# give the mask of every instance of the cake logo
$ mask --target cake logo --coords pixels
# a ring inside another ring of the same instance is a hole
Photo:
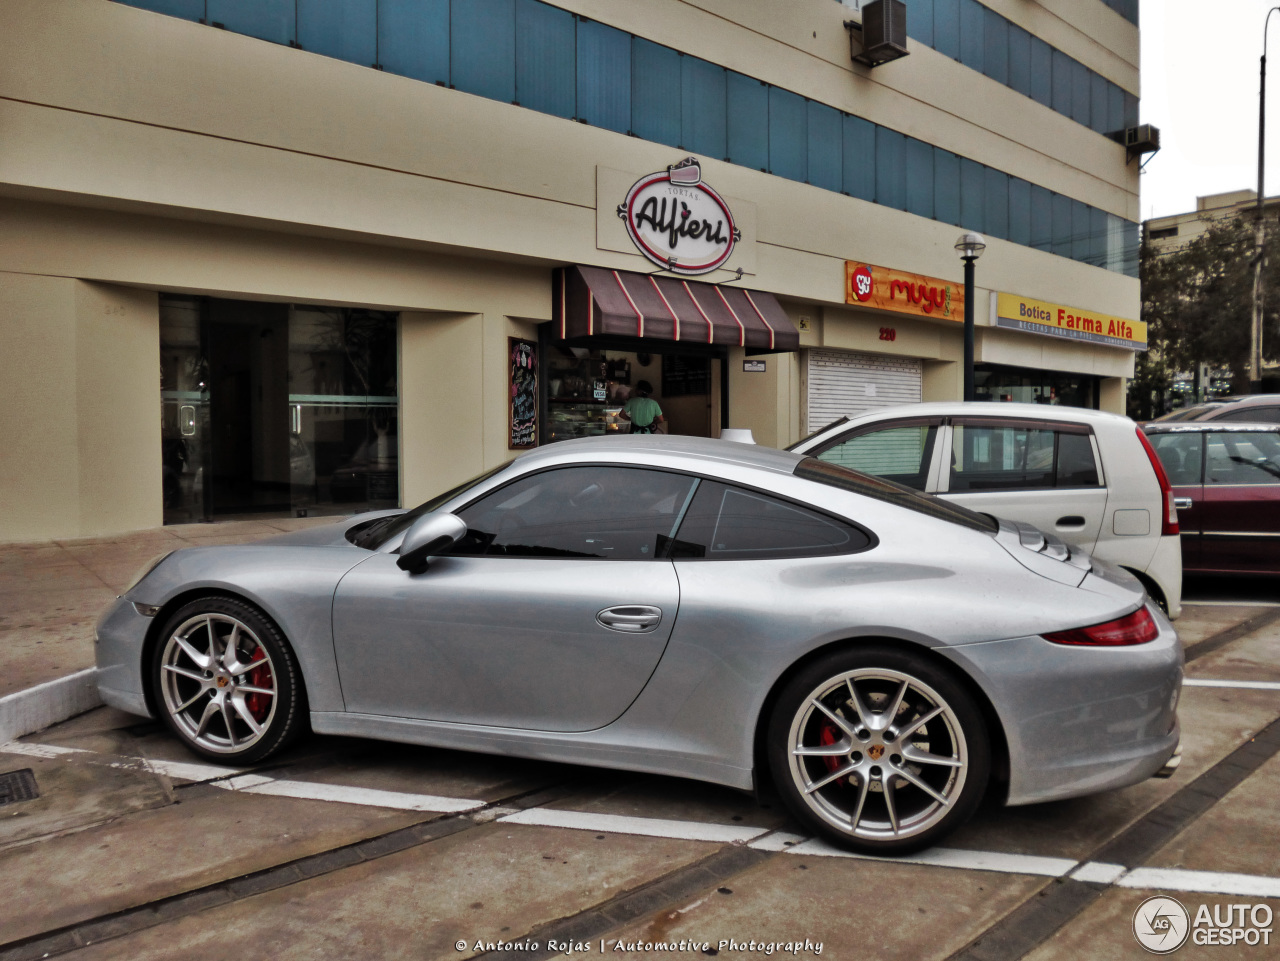
[[[701,275],[719,269],[730,257],[741,234],[725,201],[703,181],[699,161],[691,156],[665,170],[642,177],[630,189],[624,202],[617,209],[618,216],[624,220],[630,238],[644,256],[659,266],[680,275]]]

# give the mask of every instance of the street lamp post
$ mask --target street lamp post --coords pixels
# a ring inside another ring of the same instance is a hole
[[[967,232],[960,237],[955,246],[964,263],[965,304],[964,321],[964,401],[968,402],[976,400],[974,374],[974,264],[985,248],[985,240],[979,233]]]
[[[1260,65],[1260,96],[1258,150],[1258,185],[1256,203],[1255,246],[1250,354],[1250,392],[1256,394],[1262,392],[1262,343],[1264,304],[1263,265],[1265,236],[1264,219],[1265,96],[1266,74],[1266,45],[1270,16],[1280,8],[1272,7],[1268,11],[1264,26],[1264,42]]]

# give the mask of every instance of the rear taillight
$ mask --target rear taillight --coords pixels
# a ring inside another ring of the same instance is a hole
[[[1174,504],[1174,494],[1166,473],[1157,454],[1141,428],[1137,428],[1136,433],[1148,457],[1159,483],[1163,505],[1161,536],[1178,535],[1180,531],[1177,514]]]
[[[1158,636],[1159,628],[1145,607],[1119,619],[1092,626],[1042,635],[1045,639],[1058,644],[1084,646],[1130,646],[1150,642]]]

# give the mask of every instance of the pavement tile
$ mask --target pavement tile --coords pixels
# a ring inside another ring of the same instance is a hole
[[[748,793],[702,782],[668,777],[600,772],[586,777],[588,782],[568,797],[547,806],[553,808],[626,816],[754,826],[773,829],[789,821],[779,802],[761,803]]]
[[[1280,622],[1275,622],[1189,664],[1187,670],[1188,677],[1197,677],[1249,681],[1280,681]]]
[[[354,958],[403,959],[455,959],[471,957],[475,940],[515,939],[547,922],[584,910],[713,853],[714,845],[658,839],[559,831],[553,829],[491,824],[427,844],[91,947],[77,956],[82,961],[188,958],[241,960],[252,957],[346,961]],[[459,939],[469,942],[466,952],[454,948]]]
[[[1231,628],[1256,615],[1264,609],[1247,605],[1198,605],[1189,602],[1183,605],[1182,613],[1174,625],[1185,647],[1189,648],[1210,636]]]

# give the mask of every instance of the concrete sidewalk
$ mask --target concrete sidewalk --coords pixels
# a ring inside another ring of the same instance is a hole
[[[251,542],[287,531],[333,522],[337,517],[271,518],[169,526],[108,537],[33,543],[0,545],[0,698],[94,667],[93,629],[98,616],[148,560],[164,552],[184,547]]]

